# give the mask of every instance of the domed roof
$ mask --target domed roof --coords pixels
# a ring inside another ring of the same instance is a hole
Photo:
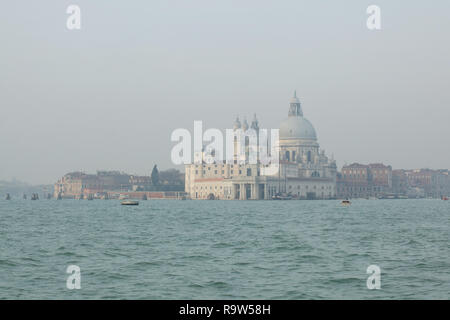
[[[290,101],[290,107],[288,115],[288,118],[281,123],[279,133],[279,139],[292,139],[313,140],[317,139],[315,130],[313,126],[303,115],[300,102],[295,93],[294,92],[294,97]]]
[[[290,116],[285,120],[281,123],[279,131],[279,139],[296,139],[315,140],[317,139],[315,130],[313,126],[310,121],[305,118],[301,116]]]

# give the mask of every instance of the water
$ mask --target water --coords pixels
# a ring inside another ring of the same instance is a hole
[[[138,207],[120,206],[118,201],[42,200],[36,201],[14,200],[10,201],[0,200],[0,299],[450,299],[450,201],[432,200],[355,200],[350,207],[342,207],[338,201],[191,201],[157,200],[142,201]],[[81,267],[81,290],[66,289],[66,267],[72,263]],[[381,290],[368,290],[366,268],[374,263],[381,268]]]

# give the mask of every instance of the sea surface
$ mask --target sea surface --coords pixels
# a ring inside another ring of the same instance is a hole
[[[339,201],[203,201],[155,200],[141,201],[139,206],[121,206],[118,200],[10,200],[0,200],[0,299],[450,299],[450,201],[425,200],[355,200],[350,207],[341,206]],[[69,265],[78,265],[81,271],[81,289],[68,290],[66,286],[67,275],[66,270]],[[378,265],[381,270],[381,289],[368,290],[366,283],[369,276],[366,272],[369,265]]]

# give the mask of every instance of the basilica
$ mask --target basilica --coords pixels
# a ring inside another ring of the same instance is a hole
[[[293,199],[331,199],[336,197],[336,162],[326,156],[324,150],[320,149],[314,127],[304,116],[301,104],[295,93],[289,104],[288,117],[281,124],[279,130],[279,145],[277,149],[279,153],[279,166],[275,173],[267,174],[266,166],[260,162],[254,163],[235,158],[234,162],[228,163],[222,161],[211,163],[204,162],[200,164],[187,164],[185,170],[185,190],[191,199],[230,199],[249,200],[276,199],[282,194],[284,198]],[[256,114],[250,125],[245,120],[241,123],[238,117],[233,126],[234,130],[242,129],[244,132],[250,128],[256,131],[260,130]]]

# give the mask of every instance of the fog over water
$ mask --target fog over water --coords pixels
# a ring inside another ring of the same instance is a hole
[[[99,169],[115,169],[138,174],[149,174],[155,162],[162,169],[170,168],[171,132],[178,127],[193,130],[193,120],[203,120],[205,128],[230,128],[237,114],[250,120],[256,111],[262,128],[276,128],[287,115],[289,100],[295,89],[300,98],[304,114],[314,125],[322,148],[337,160],[338,167],[351,162],[383,162],[397,168],[449,168],[450,70],[450,1],[346,1],[344,6],[338,1],[240,1],[234,0],[150,1],[86,0],[43,1],[5,1],[0,6],[0,180],[17,179],[33,183],[52,183],[67,172],[77,170],[93,172]],[[366,28],[366,7],[374,3],[381,7],[382,30],[373,32]],[[66,28],[66,9],[72,3],[81,7],[82,30],[70,31]]]

